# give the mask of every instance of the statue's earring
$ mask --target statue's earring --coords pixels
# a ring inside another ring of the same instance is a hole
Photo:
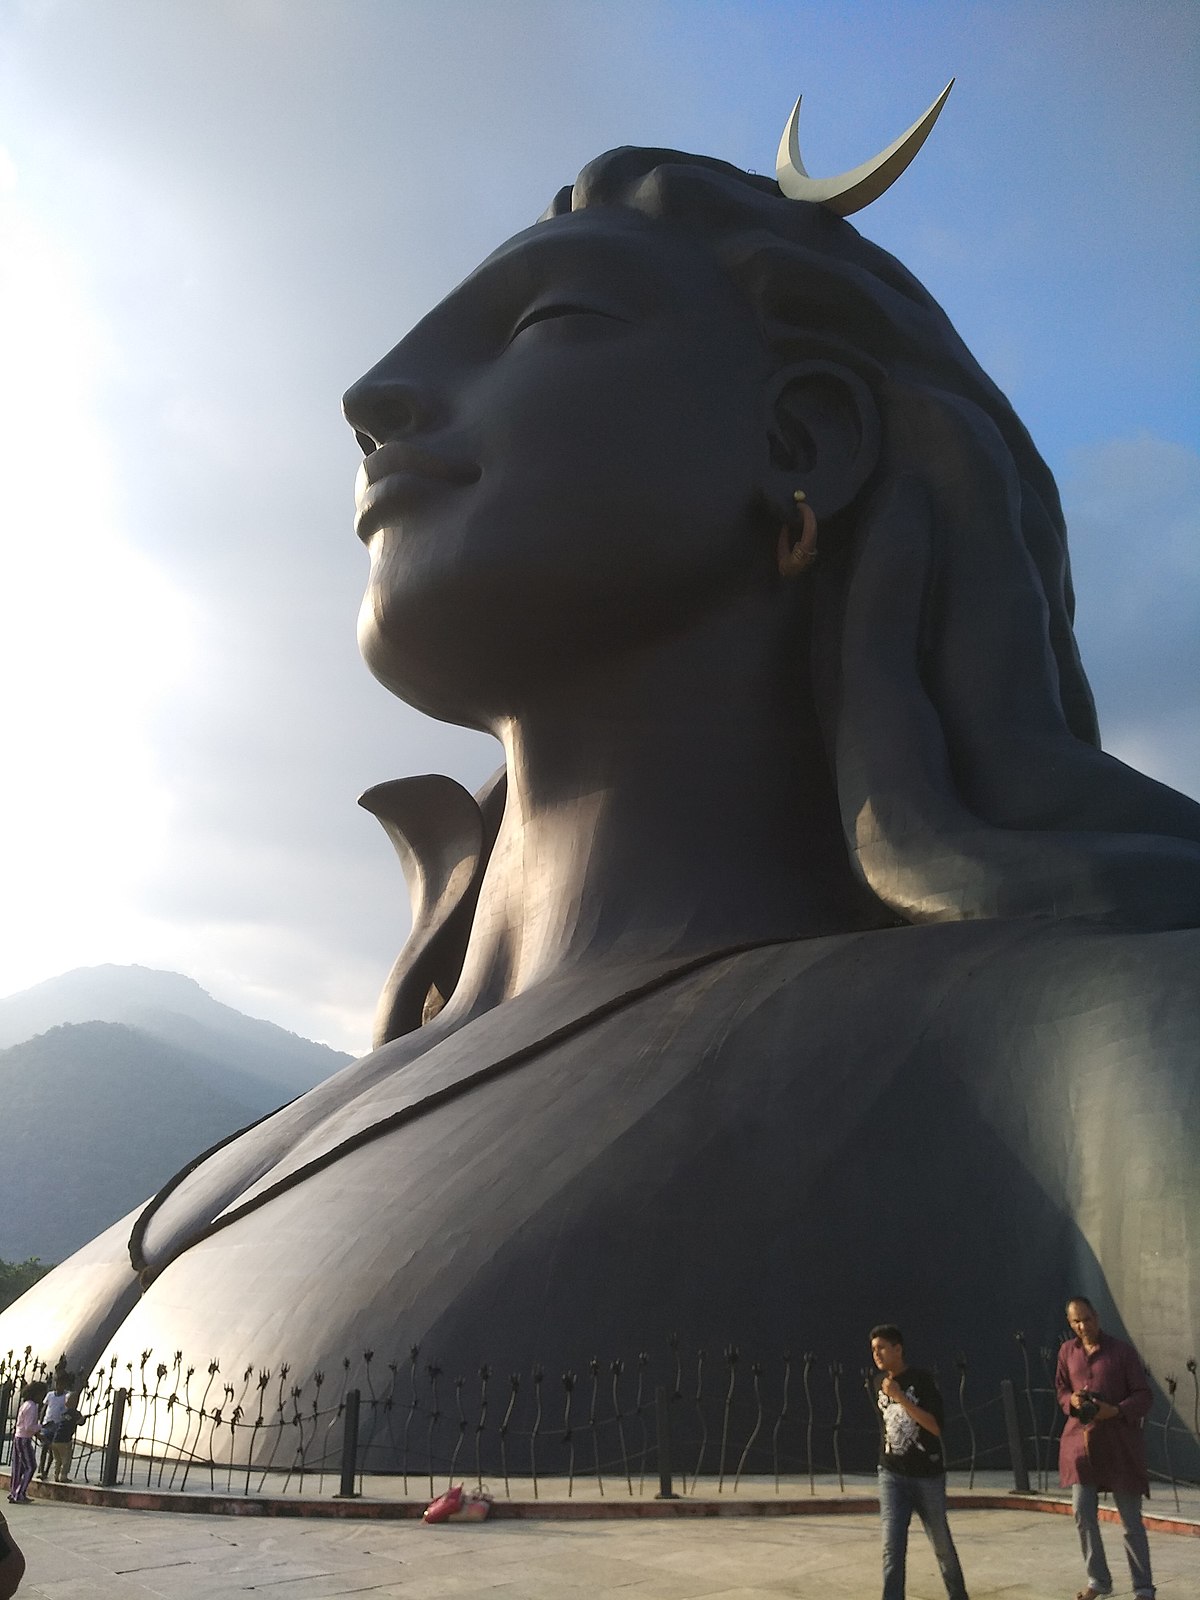
[[[795,507],[795,522],[781,527],[777,547],[777,562],[780,575],[787,579],[798,577],[812,566],[817,558],[817,518],[803,490],[796,490],[793,496]]]

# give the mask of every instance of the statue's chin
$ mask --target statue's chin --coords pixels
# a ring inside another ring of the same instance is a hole
[[[391,692],[429,716],[489,731],[572,684],[585,694],[588,682],[619,659],[638,659],[666,648],[730,604],[748,586],[742,558],[732,563],[723,551],[710,561],[647,576],[623,567],[590,569],[583,560],[506,559],[495,551],[481,552],[470,562],[456,549],[434,551],[384,536],[372,545],[372,568],[358,617],[359,650],[373,675]]]
[[[405,583],[369,583],[358,616],[359,650],[372,675],[392,693],[423,713],[445,721],[492,732],[499,720],[516,714],[537,698],[539,686],[569,677],[597,651],[607,653],[611,648],[603,637],[592,640],[583,626],[564,627],[564,617],[577,616],[578,609],[565,606],[559,610],[530,583],[521,592],[506,584],[501,574],[494,583],[430,581],[427,573],[407,574]]]
[[[459,628],[431,626],[414,615],[407,617],[380,611],[369,589],[363,601],[358,620],[358,646],[366,666],[383,686],[413,708],[435,719],[490,732],[493,721],[485,705],[485,686],[496,677],[494,667],[489,672],[489,654],[484,640],[467,641]]]

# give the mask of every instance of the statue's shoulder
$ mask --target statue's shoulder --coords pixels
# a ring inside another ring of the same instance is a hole
[[[887,991],[896,981],[922,975],[920,986],[928,988],[967,987],[1001,970],[1008,982],[1017,981],[1051,993],[1057,983],[1072,987],[1105,979],[1166,987],[1183,996],[1200,994],[1200,927],[1146,931],[1087,921],[1045,919],[943,922],[791,943],[763,952],[749,952],[738,958],[751,982],[756,963],[802,985],[823,974],[826,980],[847,981],[850,977],[874,991]]]
[[[734,963],[738,1005],[728,1024],[728,1049],[755,1051],[765,1036],[791,1040],[798,1052],[826,1051],[844,1063],[857,1056],[973,1052],[980,1063],[1019,1051],[1029,1060],[1043,1053],[1059,1059],[1068,1043],[1149,1059],[1164,1054],[1180,1062],[1200,1031],[1200,929],[1143,931],[1047,919],[942,923],[800,942],[739,956]]]

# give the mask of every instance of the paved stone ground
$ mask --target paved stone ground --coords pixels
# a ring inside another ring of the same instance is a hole
[[[6,1510],[29,1563],[18,1600],[244,1600],[324,1600],[361,1594],[376,1600],[765,1600],[873,1600],[879,1593],[878,1523],[872,1515],[553,1522],[512,1521],[434,1528],[411,1522],[194,1516],[43,1502]],[[952,1512],[952,1524],[973,1600],[1067,1600],[1083,1581],[1073,1527],[1066,1517],[1020,1511]],[[1200,1540],[1178,1535],[1151,1535],[1160,1600],[1194,1600],[1200,1593]],[[942,1600],[944,1592],[922,1534],[915,1528],[910,1545],[908,1600]],[[1130,1594],[1118,1529],[1104,1529],[1119,1596]]]

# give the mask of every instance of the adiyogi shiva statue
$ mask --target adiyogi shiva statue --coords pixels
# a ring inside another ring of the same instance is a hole
[[[359,638],[371,672],[416,708],[497,736],[506,768],[478,799],[437,776],[386,783],[363,798],[396,842],[415,895],[414,931],[385,988],[372,1053],[194,1162],[5,1313],[0,1344],[68,1355],[73,1366],[152,1349],[300,1373],[417,1343],[448,1372],[569,1365],[651,1347],[674,1331],[694,1346],[850,1351],[881,1308],[950,1349],[1011,1351],[1011,1334],[1085,1291],[1161,1371],[1200,1350],[1200,932],[1200,806],[1103,753],[1075,642],[1063,520],[1053,479],[1015,414],[919,282],[843,219],[884,189],[926,134],[937,106],[895,148],[840,180],[808,179],[791,122],[775,180],[674,150],[618,148],[591,162],[533,226],[506,242],[349,390],[344,410],[362,445],[356,529],[371,558]]]

